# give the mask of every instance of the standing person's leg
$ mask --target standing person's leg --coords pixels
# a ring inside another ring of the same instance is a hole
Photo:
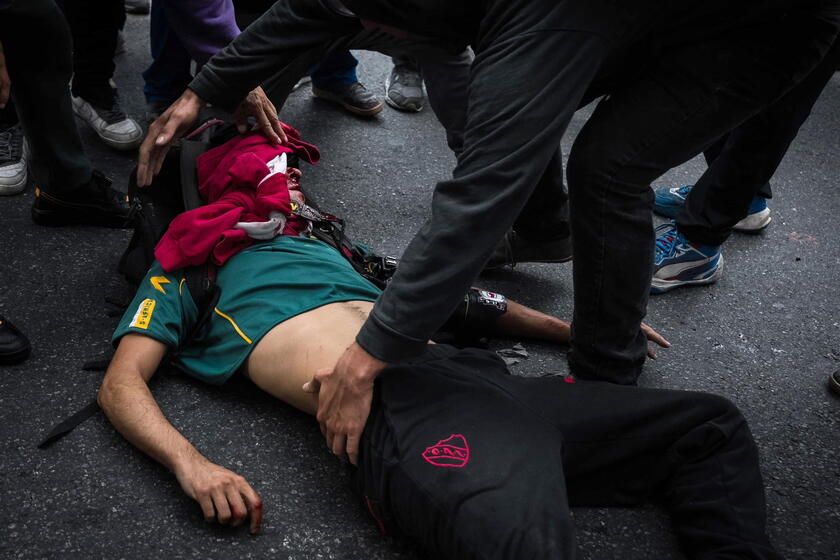
[[[562,262],[571,258],[571,245],[569,237],[568,198],[563,182],[562,154],[559,149],[549,162],[538,183],[515,222],[513,231],[506,234],[504,239],[494,252],[488,263],[489,268],[537,259],[542,262]],[[415,63],[427,85],[430,103],[438,119],[446,128],[448,144],[457,157],[462,151],[467,109],[470,69],[474,54],[468,49],[456,54],[444,45],[435,45],[434,49],[423,45],[414,45],[405,48],[383,46],[379,49],[385,52],[394,51],[393,60],[410,60]]]
[[[117,36],[125,21],[124,3],[120,0],[101,0],[94,2],[79,0],[62,0],[58,3],[63,10],[71,31],[73,46],[73,80],[71,91],[74,97],[81,97],[97,107],[110,107],[113,102],[113,89],[110,83],[115,71],[114,54],[117,44]]]
[[[669,512],[682,547],[688,558],[748,558],[781,560],[767,537],[765,498],[757,451],[746,421],[736,407],[724,398],[705,393],[644,389],[599,382],[562,380],[557,378],[511,378],[504,381],[513,394],[542,417],[549,419],[563,435],[563,461],[570,506],[629,506],[648,501],[662,502]]]
[[[190,71],[191,57],[169,25],[166,14],[165,3],[172,0],[157,0],[152,3],[150,19],[150,41],[152,64],[143,73],[144,83],[144,92],[150,117],[157,118],[187,87],[192,78]]]
[[[768,198],[769,182],[798,132],[840,62],[840,40],[835,40],[834,45],[817,67],[798,85],[780,100],[734,130],[726,138],[719,152],[710,162],[709,167],[692,189],[677,219],[677,226],[684,236],[692,242],[705,245],[722,245],[728,238],[734,226],[745,216],[754,196],[764,193]]]
[[[433,197],[431,217],[418,232],[401,258],[400,267],[356,340],[369,354],[388,362],[403,358],[441,325],[441,319],[452,312],[465,291],[490,258],[497,244],[512,226],[555,156],[561,137],[611,45],[595,32],[551,29],[539,33],[514,31],[507,40],[494,42],[478,53],[471,67],[464,143],[451,179],[438,183]],[[518,11],[510,26],[534,29],[533,14]],[[426,79],[430,100],[434,103],[433,83]]]
[[[805,76],[821,60],[837,33],[833,26],[816,22],[812,14],[791,15],[784,25],[775,19],[743,29],[735,29],[717,40],[670,48],[650,70],[637,79],[613,91],[599,105],[575,141],[568,163],[574,260],[574,312],[572,349],[568,357],[575,376],[627,384],[635,383],[645,358],[645,335],[638,329],[646,310],[654,261],[651,215],[653,195],[649,185],[663,173],[685,161],[778,98]]]
[[[340,105],[349,112],[362,116],[372,116],[382,111],[383,103],[373,93],[368,91],[359,81],[356,72],[358,61],[347,49],[338,48],[329,51],[325,58],[310,72],[312,83],[312,92],[315,97],[327,100]]]
[[[451,347],[429,350],[433,355],[413,363],[393,366],[378,378],[373,408],[363,435],[357,478],[366,505],[383,531],[410,536],[439,558],[519,560],[525,558],[575,559],[578,555],[572,520],[568,509],[562,463],[562,438],[558,431],[491,381],[507,377],[505,366],[493,353],[481,351],[454,351]]]
[[[117,89],[111,84],[115,69],[114,58],[118,34],[125,21],[125,12],[122,0],[100,0],[96,2],[77,0],[62,0],[62,5],[73,37],[73,67],[72,100],[74,111],[79,117],[87,122],[107,145],[120,150],[130,150],[137,147],[142,139],[142,131],[137,122],[127,116],[120,106]]]
[[[128,214],[128,204],[109,186],[110,182],[94,170],[82,147],[76,128],[67,85],[71,74],[71,42],[69,30],[60,10],[51,0],[19,0],[0,12],[0,40],[3,44],[13,87],[13,95],[31,152],[31,167],[38,195],[33,206],[33,220],[46,225],[61,225],[69,223],[82,223],[122,228]],[[42,37],[51,37],[45,42]]]

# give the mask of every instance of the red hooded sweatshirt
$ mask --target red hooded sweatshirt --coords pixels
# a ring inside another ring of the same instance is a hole
[[[198,157],[196,161],[198,176],[199,192],[207,204],[185,212],[175,218],[155,249],[155,255],[165,270],[170,272],[188,266],[210,262],[221,267],[230,257],[255,242],[245,230],[235,227],[239,222],[267,222],[273,217],[281,215],[275,235],[297,235],[308,227],[307,221],[291,213],[289,188],[286,173],[274,173],[270,165],[279,155],[292,153],[311,164],[316,163],[321,155],[314,145],[301,141],[298,131],[282,123],[288,139],[287,143],[280,145],[273,144],[259,133],[238,136]]]

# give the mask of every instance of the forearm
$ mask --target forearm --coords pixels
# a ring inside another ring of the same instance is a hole
[[[303,75],[326,51],[330,44],[361,29],[357,19],[338,16],[328,11],[318,2],[306,2],[298,0],[278,1],[260,18],[239,35],[234,41],[208,61],[188,87],[200,97],[226,110],[232,111],[247,93],[277,72],[295,72]],[[306,55],[315,52],[315,59],[310,61]]]
[[[498,334],[508,336],[523,337],[560,343],[568,343],[570,339],[570,323],[517,303],[511,300],[507,300],[507,311],[497,318],[492,328]]]
[[[177,474],[191,464],[206,460],[169,422],[163,414],[142,377],[138,376],[123,376],[118,380],[106,380],[103,384],[98,396],[99,404],[114,427],[133,445]]]

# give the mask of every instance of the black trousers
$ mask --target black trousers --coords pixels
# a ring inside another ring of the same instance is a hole
[[[71,31],[73,43],[73,74],[72,93],[99,107],[110,107],[113,101],[114,93],[109,81],[113,76],[115,68],[114,58],[119,30],[123,27],[126,18],[123,0],[58,0],[59,4],[63,10]]]
[[[72,42],[67,24],[60,10],[52,0],[15,0],[10,7],[0,10],[0,40],[3,45],[12,84],[12,96],[30,148],[32,174],[36,186],[53,194],[68,193],[90,181],[93,170],[91,163],[85,154],[76,127],[67,84],[72,74]]]
[[[745,420],[730,401],[710,394],[638,388],[565,378],[522,378],[511,376],[495,353],[477,350],[455,350],[440,344],[414,363],[388,367],[377,380],[373,409],[364,434],[357,481],[368,508],[383,529],[415,538],[437,557],[495,559],[576,559],[577,550],[569,506],[628,506],[651,500],[661,503],[670,513],[683,551],[691,559],[781,559],[766,537],[765,501],[756,448]]]
[[[780,100],[720,139],[704,152],[709,167],[696,183],[676,220],[679,228],[690,241],[706,245],[721,245],[728,239],[735,224],[746,216],[750,204],[755,195],[771,198],[772,192],[769,182],[818,98],[840,63],[840,40],[835,40],[834,45],[815,69],[799,84]]]

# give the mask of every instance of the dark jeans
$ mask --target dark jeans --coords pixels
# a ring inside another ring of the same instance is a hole
[[[113,76],[115,68],[114,58],[119,30],[123,27],[126,18],[123,0],[59,0],[59,4],[63,10],[71,31],[73,43],[73,74],[72,93],[99,107],[110,107],[113,101],[114,93],[109,81]]]
[[[731,558],[780,559],[767,538],[764,492],[756,448],[745,420],[731,402],[711,394],[638,388],[560,378],[521,378],[510,375],[494,353],[476,350],[457,351],[440,345],[413,363],[390,367],[377,379],[373,408],[363,436],[357,482],[369,509],[385,531],[406,534],[429,548],[435,558],[504,559],[544,558],[570,560],[578,557],[570,506],[632,506],[648,501],[660,502],[671,515],[682,550],[692,559]]]
[[[167,106],[176,100],[186,89],[192,78],[191,69],[191,56],[178,37],[177,33],[170,27],[165,10],[165,1],[152,2],[150,17],[150,43],[152,63],[143,73],[144,83],[144,94],[147,102]]]
[[[780,100],[717,141],[705,153],[709,167],[696,183],[676,220],[680,230],[690,241],[705,245],[721,245],[728,239],[735,224],[746,216],[750,203],[756,195],[771,198],[772,194],[769,182],[818,98],[840,63],[840,40],[835,40],[834,45],[817,67],[799,84]]]
[[[30,167],[36,186],[53,194],[67,193],[89,182],[93,171],[91,163],[85,154],[76,128],[67,85],[72,73],[72,44],[69,29],[61,12],[52,0],[16,0],[11,6],[0,11],[0,40],[3,45],[12,84],[12,94],[30,149],[31,156]]]

